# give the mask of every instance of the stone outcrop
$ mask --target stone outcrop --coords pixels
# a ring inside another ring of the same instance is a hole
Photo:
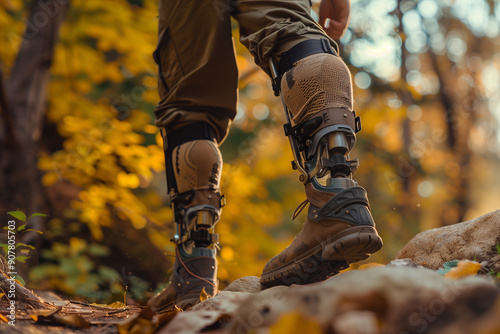
[[[227,333],[265,333],[284,317],[296,315],[313,323],[323,333],[350,334],[433,333],[449,333],[460,334],[486,332],[500,327],[500,291],[492,280],[484,277],[470,277],[457,280],[450,280],[431,270],[404,265],[396,267],[377,267],[364,270],[352,270],[333,277],[323,282],[302,286],[278,286],[260,292],[222,291],[216,296],[202,302],[189,311],[180,313],[163,329],[158,333],[198,333],[209,328],[226,328]],[[240,282],[255,282],[255,277],[242,278]]]
[[[419,265],[435,270],[440,268],[446,262],[453,260],[473,260],[479,262],[487,261],[497,255],[497,250],[496,245],[500,243],[500,209],[472,220],[444,227],[433,229],[420,233],[410,240],[407,245],[396,254],[395,259],[410,259]]]
[[[500,293],[493,282],[485,278],[471,277],[459,280],[450,280],[430,270],[406,267],[379,267],[361,271],[353,270],[333,277],[323,282],[304,286],[274,287],[248,297],[234,314],[229,333],[243,333],[270,327],[284,315],[295,312],[316,320],[325,333],[349,334],[364,333],[391,333],[438,332],[442,329],[459,324],[470,327],[471,323],[470,319],[481,319],[488,316],[500,329],[500,319],[492,311]],[[459,331],[455,333],[472,333],[476,330],[469,332]]]

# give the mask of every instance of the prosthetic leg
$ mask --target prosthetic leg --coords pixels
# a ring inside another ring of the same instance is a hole
[[[307,198],[297,209],[294,215],[294,219],[309,202],[308,216],[302,230],[287,248],[268,262],[263,271],[261,282],[264,287],[276,285],[304,284],[322,280],[355,262],[365,259],[382,247],[382,240],[377,233],[370,209],[366,192],[352,177],[359,163],[349,159],[349,154],[356,142],[356,133],[361,130],[360,118],[352,110],[352,98],[351,77],[348,69],[332,48],[326,39],[305,41],[297,45],[283,55],[278,63],[272,58],[270,64],[273,80],[273,88],[277,96],[281,94],[287,120],[284,128],[290,142],[294,157],[292,167],[300,172],[299,180],[304,184]]]
[[[216,253],[218,241],[218,235],[214,233],[214,226],[218,222],[224,202],[224,197],[220,195],[219,183],[222,166],[222,158],[217,144],[215,132],[207,123],[194,123],[173,131],[161,130],[164,140],[167,180],[170,202],[174,212],[173,241],[176,245],[176,257],[169,286],[148,301],[148,305],[156,312],[166,311],[176,306],[182,309],[188,308],[200,301],[200,293],[204,288],[208,295],[214,296],[218,291]]]

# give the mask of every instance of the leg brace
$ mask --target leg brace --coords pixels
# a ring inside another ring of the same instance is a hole
[[[193,247],[209,247],[214,244],[218,243],[218,235],[213,232],[213,228],[218,221],[221,213],[221,209],[224,205],[224,197],[220,195],[219,185],[222,166],[222,158],[215,139],[216,135],[214,129],[206,123],[194,123],[173,131],[162,130],[166,163],[167,183],[169,191],[169,200],[174,212],[173,241],[177,245],[182,246],[185,253],[190,254]]]
[[[331,186],[343,188],[347,185],[353,185],[354,182],[335,180],[337,178],[344,178],[351,179],[358,165],[357,160],[349,161],[349,154],[356,141],[356,134],[361,128],[360,118],[352,110],[352,93],[350,73],[346,66],[331,47],[327,40],[308,40],[297,45],[283,55],[278,63],[272,58],[270,62],[273,79],[273,87],[276,95],[281,95],[287,121],[284,126],[285,134],[289,139],[294,157],[292,167],[301,173],[299,180],[305,184],[312,182],[317,188],[321,188],[317,180],[326,176]]]

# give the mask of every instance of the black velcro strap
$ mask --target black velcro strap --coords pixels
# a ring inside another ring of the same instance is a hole
[[[213,141],[217,143],[217,137],[215,129],[207,123],[203,122],[197,122],[182,127],[175,130],[167,130],[166,137],[168,137],[164,141],[164,145],[170,150],[180,145],[190,141],[199,140],[209,140]]]
[[[331,54],[336,55],[335,51],[332,48],[328,40],[324,39],[318,40],[309,40],[302,42],[298,44],[282,55],[280,60],[278,64],[278,71],[281,76],[286,72],[292,68],[294,63],[308,56],[319,53],[327,53]]]

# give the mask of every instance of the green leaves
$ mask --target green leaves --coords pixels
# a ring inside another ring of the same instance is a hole
[[[23,263],[25,263],[26,259],[31,258],[28,256],[18,256],[14,259],[17,261]]]
[[[48,217],[48,215],[47,214],[39,213],[34,213],[27,217],[25,213],[21,211],[9,211],[11,212],[7,212],[7,214],[21,221],[25,222],[31,218],[34,217]],[[26,224],[24,224],[17,228],[18,233],[26,229]],[[34,231],[29,229],[25,231]],[[41,233],[39,232],[41,231],[36,231],[37,232]]]
[[[23,243],[20,242],[15,245],[16,253],[17,254],[21,253],[22,254],[29,254],[31,250],[35,250],[36,248],[32,245],[30,245]],[[22,255],[17,255],[14,259],[15,262],[26,263],[24,262],[32,256]],[[5,255],[6,253],[7,255],[9,245],[7,244],[0,243],[0,247]]]
[[[11,211],[6,213],[9,214],[9,215],[21,221],[25,222],[31,218],[34,217],[48,217],[48,215],[47,214],[39,213],[34,213],[27,217],[25,213],[21,211]],[[41,231],[27,228],[27,223],[25,223],[17,228],[16,230],[17,232],[22,234],[22,233],[31,231],[36,232],[42,235],[44,233]],[[9,227],[7,226],[3,228],[5,229],[9,229]]]
[[[31,249],[35,250],[35,246],[26,244],[24,243],[23,243],[20,242],[16,244],[16,248],[21,247],[27,247]]]
[[[48,215],[47,214],[39,213],[35,213],[31,215],[28,217],[28,219],[32,217],[48,217]]]
[[[105,256],[109,255],[110,252],[108,247],[94,243],[93,243],[88,246],[88,251],[89,255],[99,257]]]
[[[26,244],[21,242],[15,243],[15,248],[12,248],[13,245],[6,244],[0,243],[0,249],[2,249],[3,253],[6,254],[11,250],[15,250],[16,255],[13,261],[20,263],[25,263],[31,256],[29,255],[31,250],[36,250],[35,246]],[[24,212],[20,211],[11,211],[6,213],[11,216],[20,221],[25,222],[25,223],[15,229],[18,235],[20,235],[26,232],[31,231],[43,234],[43,232],[36,230],[27,228],[28,220],[33,217],[47,217],[48,215],[41,213],[36,213],[32,214],[28,217]],[[15,278],[21,285],[25,286],[25,282],[23,278],[19,275],[15,275]],[[15,231],[11,228],[15,227],[15,224],[4,227],[4,229],[9,230],[9,234]],[[20,254],[26,254],[24,255],[18,255]],[[11,247],[9,250],[9,245]]]
[[[11,211],[6,213],[8,214],[15,218],[24,222],[26,221],[26,214],[24,212],[20,211]]]

